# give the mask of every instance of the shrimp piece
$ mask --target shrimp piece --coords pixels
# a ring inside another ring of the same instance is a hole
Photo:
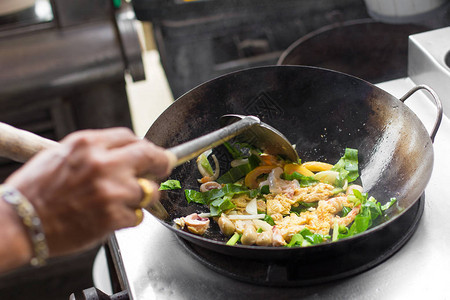
[[[360,204],[352,208],[352,210],[346,215],[348,216],[342,217],[336,216],[332,222],[332,224],[338,223],[336,224],[340,225],[347,226],[353,222],[356,216],[360,211],[361,204],[360,206]]]
[[[272,237],[272,245],[276,247],[278,246],[282,246],[286,245],[286,242],[281,233],[280,229],[275,226],[272,229],[273,232]]]
[[[362,193],[363,193],[363,189],[362,186],[358,185],[352,185],[348,186],[348,187],[346,191],[346,195],[354,195],[353,189],[354,190],[355,189]]]
[[[293,181],[285,180],[281,179],[280,177],[284,170],[280,167],[275,167],[270,173],[268,177],[269,187],[271,193],[284,193],[291,197],[295,194],[295,190],[300,188],[300,186],[297,180],[291,180]]]
[[[322,212],[330,214],[336,214],[342,210],[344,206],[345,203],[346,205],[345,206],[349,206],[351,205],[346,196],[339,196],[341,197],[337,197],[326,200],[320,200],[317,209],[320,212]]]
[[[337,221],[339,225],[341,221],[343,225],[347,221],[349,225],[354,219],[354,217],[360,212],[355,210],[352,214],[349,213],[348,217],[342,218],[334,216],[342,210],[344,206],[351,207],[354,205],[348,201],[347,196],[341,196],[339,197],[335,197],[327,200],[323,200],[319,201],[317,209],[313,212],[311,212],[307,225],[309,229],[315,232],[323,234],[328,234],[335,221]],[[354,215],[352,219],[353,213]]]

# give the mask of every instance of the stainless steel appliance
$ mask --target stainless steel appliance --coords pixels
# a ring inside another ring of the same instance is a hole
[[[291,288],[266,286],[250,277],[265,277],[257,274],[249,276],[248,280],[236,280],[234,274],[230,274],[228,270],[206,262],[149,214],[145,215],[144,222],[138,227],[117,231],[111,239],[110,247],[115,267],[120,285],[119,290],[127,290],[130,299],[327,299],[413,299],[424,298],[441,299],[447,296],[447,282],[450,275],[450,242],[446,237],[450,229],[450,222],[446,222],[450,208],[447,185],[449,176],[450,162],[448,151],[450,147],[450,97],[448,92],[450,84],[450,38],[450,27],[410,36],[409,43],[408,77],[381,83],[377,85],[397,97],[403,96],[409,89],[418,84],[426,84],[437,91],[443,103],[445,114],[434,142],[434,163],[432,176],[424,194],[413,212],[411,229],[405,231],[404,236],[410,239],[401,248],[394,245],[376,259],[373,264],[362,270],[355,270],[350,276],[324,283]],[[420,93],[415,95],[405,103],[412,109],[430,131],[434,124],[436,109],[427,96]],[[267,275],[278,274],[267,269]],[[286,276],[281,270],[279,276]],[[385,242],[380,238],[379,243]]]

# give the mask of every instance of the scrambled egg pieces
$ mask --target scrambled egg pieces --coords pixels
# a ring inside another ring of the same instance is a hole
[[[272,193],[264,196],[267,201],[258,200],[258,212],[263,212],[271,216],[275,223],[275,227],[279,229],[283,238],[289,243],[293,235],[305,228],[307,228],[314,233],[319,233],[325,235],[329,234],[330,230],[336,221],[338,224],[347,225],[353,221],[355,215],[359,212],[359,207],[354,207],[353,203],[347,200],[347,196],[334,196],[333,193],[334,186],[324,183],[318,183],[318,184],[302,188],[296,188],[293,192],[279,193]],[[236,206],[233,210],[241,214],[245,214],[246,205],[253,199],[244,194],[231,199]],[[317,203],[317,207],[305,211],[298,214],[290,212],[293,207],[298,207],[300,203]],[[349,213],[347,217],[341,218],[336,215],[342,210],[344,206],[352,208],[352,213]],[[249,221],[233,221],[237,231],[243,233],[243,224]]]
[[[296,189],[293,195],[285,193],[277,194],[269,194],[265,196],[267,203],[267,208],[266,213],[274,219],[276,227],[280,229],[283,237],[286,241],[290,241],[291,237],[306,227],[313,232],[325,235],[329,234],[331,228],[335,222],[345,225],[351,223],[355,214],[351,214],[347,219],[335,215],[342,210],[344,206],[349,207],[353,209],[353,203],[349,202],[346,196],[342,196],[333,198],[332,190],[335,188],[331,185],[322,183],[313,186]],[[318,202],[317,208],[312,208],[307,211],[302,212],[298,215],[294,213],[290,213],[292,206],[298,206],[300,202],[309,203]]]
[[[289,214],[292,206],[301,202],[308,203],[317,202],[321,200],[329,199],[333,195],[331,191],[335,188],[332,185],[324,183],[319,183],[315,185],[303,188],[299,188],[295,189],[293,195],[285,193],[275,194],[271,194],[265,195],[267,202],[267,214],[272,215],[278,213],[284,215]]]

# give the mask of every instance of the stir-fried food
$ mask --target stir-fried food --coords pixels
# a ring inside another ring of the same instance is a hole
[[[174,219],[174,223],[181,229],[202,235],[208,230],[210,218],[217,222],[223,235],[229,237],[227,244],[232,245],[236,244],[264,246],[307,246],[340,239],[355,235],[370,228],[376,219],[384,216],[386,210],[395,202],[395,198],[382,206],[379,202],[365,194],[361,185],[353,184],[358,178],[358,151],[354,149],[346,149],[344,154],[335,165],[319,161],[291,162],[275,156],[253,151],[240,152],[227,143],[228,148],[235,158],[232,162],[231,167],[226,173],[219,177],[217,159],[210,152],[202,154],[197,161],[202,177],[199,181],[199,190],[185,190],[186,201],[209,206],[210,213],[195,214]],[[211,166],[208,159],[209,155],[215,163],[215,171]]]

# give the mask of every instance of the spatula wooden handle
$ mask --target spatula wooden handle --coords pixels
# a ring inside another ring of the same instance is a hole
[[[5,157],[18,162],[25,162],[37,153],[42,150],[59,145],[58,142],[48,139],[27,131],[19,129],[1,122],[0,123],[0,157]]]

